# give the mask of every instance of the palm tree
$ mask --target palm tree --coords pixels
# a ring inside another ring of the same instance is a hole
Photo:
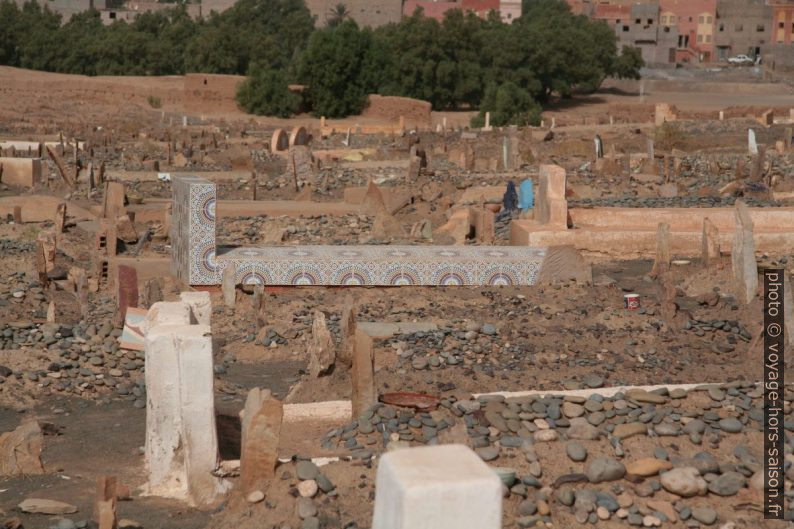
[[[330,27],[336,27],[346,19],[349,17],[350,13],[346,6],[342,3],[338,3],[335,7],[330,10],[329,11],[327,19],[328,20],[327,25]]]

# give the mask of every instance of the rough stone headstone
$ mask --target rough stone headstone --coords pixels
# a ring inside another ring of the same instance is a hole
[[[65,232],[66,216],[66,209],[67,207],[65,203],[62,203],[57,206],[55,215],[54,220],[54,228],[56,235]]]
[[[785,149],[787,150],[791,148],[792,144],[792,134],[794,134],[793,130],[790,126],[784,129],[784,131],[783,140]]]
[[[705,217],[703,223],[701,246],[701,256],[704,267],[708,269],[721,264],[721,254],[718,229],[716,227],[708,217]]]
[[[652,272],[652,274],[657,275],[664,273],[669,269],[671,260],[670,243],[670,226],[666,223],[659,223],[657,227],[656,248],[656,254]]]
[[[247,494],[257,490],[265,490],[264,485],[266,481],[274,478],[276,466],[278,461],[278,451],[283,414],[283,407],[281,402],[271,395],[270,390],[257,388],[253,388],[248,394],[244,409],[240,413],[242,426],[240,472],[243,493]]]
[[[116,300],[117,304],[116,321],[117,325],[123,325],[128,307],[137,307],[138,303],[138,283],[137,270],[133,267],[125,265],[119,265],[117,269],[118,271],[118,277],[116,282],[117,292]]]
[[[535,211],[535,219],[549,228],[562,229],[567,229],[567,219],[568,215],[566,193],[566,173],[564,168],[556,165],[540,165],[539,183]]]
[[[124,185],[119,182],[105,182],[105,191],[103,203],[103,217],[113,219],[124,213],[124,206],[125,196]]]
[[[352,362],[355,346],[355,338],[357,329],[356,320],[356,311],[354,302],[352,297],[348,294],[344,300],[342,312],[340,320],[340,328],[341,342],[337,357],[338,362],[348,367],[352,366]]]
[[[235,267],[229,263],[224,270],[222,278],[222,293],[224,301],[224,305],[228,308],[234,308],[236,301],[236,290]]]
[[[757,145],[757,153],[753,160],[751,167],[750,178],[751,181],[760,181],[762,178],[766,155],[766,145]]]
[[[357,418],[366,410],[377,403],[377,393],[374,380],[374,364],[373,339],[361,329],[357,329],[355,333],[351,372],[352,391],[351,396],[353,418]]]
[[[458,444],[401,449],[384,454],[379,460],[376,479],[376,493],[372,529],[500,529],[502,520],[502,483],[496,472],[483,462],[479,456],[468,447]]]
[[[44,474],[44,469],[40,459],[43,446],[43,435],[37,420],[27,420],[13,431],[0,434],[0,476],[7,477],[28,476]]]
[[[316,378],[327,372],[334,364],[336,356],[336,348],[333,337],[328,329],[325,315],[322,311],[316,310],[314,316],[312,327],[312,335],[308,344],[309,360],[308,368],[310,376]]]
[[[653,139],[649,138],[646,140],[647,156],[648,160],[654,160],[655,156],[654,146],[654,142]]]
[[[732,266],[738,297],[746,303],[750,303],[756,295],[758,287],[758,271],[756,262],[753,231],[754,227],[748,207],[742,200],[736,200],[734,212],[735,220],[735,232],[732,251]]]
[[[754,129],[748,129],[748,150],[749,154],[754,156],[758,154],[758,146],[756,140],[756,135]]]
[[[118,481],[115,476],[101,476],[97,478],[96,491],[96,496],[94,501],[93,514],[93,520],[99,523],[102,517],[101,506],[102,502],[111,502],[115,503],[117,500],[116,489],[117,491]],[[113,510],[115,513],[115,504]]]
[[[430,220],[425,218],[415,223],[412,227],[410,234],[412,238],[427,240],[432,239],[432,225]]]
[[[117,525],[116,510],[116,503],[114,499],[113,501],[101,501],[97,502],[99,514],[97,520],[98,529],[116,529]]]

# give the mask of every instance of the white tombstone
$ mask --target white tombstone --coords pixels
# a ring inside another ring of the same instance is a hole
[[[147,331],[145,343],[147,402],[145,456],[148,478],[144,490],[145,494],[185,500],[191,505],[200,507],[213,506],[229,491],[229,483],[212,475],[219,462],[214,403],[212,339],[209,325],[169,325],[154,325]]]
[[[186,115],[183,115],[182,125],[183,127],[187,127],[188,121],[188,119]]]
[[[758,148],[756,139],[756,135],[753,129],[748,129],[748,150],[750,155],[758,155]]]
[[[490,112],[486,112],[485,115],[485,124],[483,130],[488,131],[492,130],[491,129],[490,122]]]
[[[377,471],[375,504],[372,529],[497,529],[501,528],[502,506],[501,481],[494,471],[466,446],[455,444],[402,449],[385,454],[380,460]]]
[[[721,110],[719,113],[719,120],[722,121],[724,120],[724,111]]]
[[[180,292],[180,301],[189,304],[191,315],[191,324],[210,325],[212,309],[211,298],[209,292],[195,291],[191,292]]]
[[[191,310],[188,304],[181,302],[163,302],[153,303],[146,315],[146,328],[152,328],[158,325],[189,325],[191,322]]]
[[[603,158],[604,155],[603,142],[599,135],[598,135],[594,138],[595,150],[596,158]]]

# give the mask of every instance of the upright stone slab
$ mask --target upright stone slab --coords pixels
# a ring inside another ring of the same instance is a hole
[[[719,235],[718,230],[707,216],[703,223],[701,247],[701,256],[704,267],[708,269],[720,264],[721,256],[721,251],[719,241]]]
[[[758,154],[758,147],[756,139],[756,135],[753,129],[748,129],[748,150],[749,154],[754,156]]]
[[[214,403],[212,340],[209,325],[157,325],[147,331],[145,345],[147,403],[145,455],[148,475],[147,494],[182,499],[195,506],[210,506],[220,500],[228,489],[228,484],[212,475],[219,462]]]
[[[332,336],[327,326],[325,314],[321,311],[315,310],[312,328],[312,333],[308,347],[309,353],[309,363],[308,368],[310,376],[316,378],[328,371],[331,366],[333,366],[336,356],[336,347]]]
[[[212,310],[211,297],[209,292],[195,291],[190,292],[180,292],[180,300],[189,305],[191,312],[191,324],[207,325],[208,327],[211,323],[211,318]]]
[[[117,305],[116,324],[123,325],[128,307],[138,307],[138,283],[137,270],[133,267],[125,265],[118,265],[118,279],[116,283],[117,289]]]
[[[539,185],[536,208],[536,220],[550,228],[567,229],[566,174],[565,169],[556,165],[540,165]]]
[[[224,305],[228,308],[234,308],[236,303],[236,282],[234,265],[229,265],[225,266],[222,277],[222,293],[224,301]]]
[[[652,273],[655,275],[659,275],[664,273],[669,269],[671,260],[670,245],[670,226],[666,223],[659,223],[657,229],[656,251],[656,255]]]
[[[254,388],[249,392],[244,408],[240,413],[242,427],[241,446],[240,471],[243,493],[247,495],[256,490],[265,490],[264,486],[266,481],[274,478],[277,461],[281,426],[283,418],[283,407],[281,402],[271,395],[271,391],[258,388]]]
[[[753,223],[746,205],[743,201],[737,200],[735,206],[735,233],[732,251],[732,267],[738,298],[749,304],[756,295],[758,287],[758,273],[754,247],[753,228]]]
[[[349,368],[352,364],[352,360],[354,355],[355,339],[357,329],[356,316],[356,309],[352,297],[348,294],[344,301],[340,324],[341,343],[339,351],[337,353],[337,361]]]
[[[352,361],[351,372],[352,391],[351,396],[353,419],[357,418],[366,410],[377,403],[377,392],[375,388],[374,373],[373,339],[361,329],[357,329],[354,337],[355,341]]]
[[[502,484],[497,474],[470,449],[464,445],[453,444],[447,445],[403,449],[387,453],[379,461],[376,480],[376,493],[372,529],[500,529],[502,513]]]

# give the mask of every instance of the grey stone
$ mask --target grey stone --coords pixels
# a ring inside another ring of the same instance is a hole
[[[296,468],[296,472],[299,479],[304,480],[315,480],[320,472],[319,468],[312,462],[307,460],[302,460],[297,463]]]
[[[735,495],[739,490],[745,486],[746,482],[746,478],[737,472],[730,471],[724,473],[709,483],[708,490],[713,493],[722,496],[728,496]]]
[[[585,447],[579,443],[574,441],[569,441],[566,445],[566,453],[571,460],[577,462],[584,461],[587,457],[587,451]]]
[[[709,507],[702,506],[700,507],[692,507],[692,517],[696,520],[706,525],[711,525],[715,523],[717,519],[717,512],[713,509]]]
[[[717,423],[721,430],[730,433],[740,433],[743,429],[743,425],[738,419],[731,417],[727,418],[723,418]]]
[[[612,458],[607,457],[594,459],[587,468],[586,475],[591,483],[599,483],[609,481],[613,481],[622,478],[626,472],[624,465],[618,461]]]

